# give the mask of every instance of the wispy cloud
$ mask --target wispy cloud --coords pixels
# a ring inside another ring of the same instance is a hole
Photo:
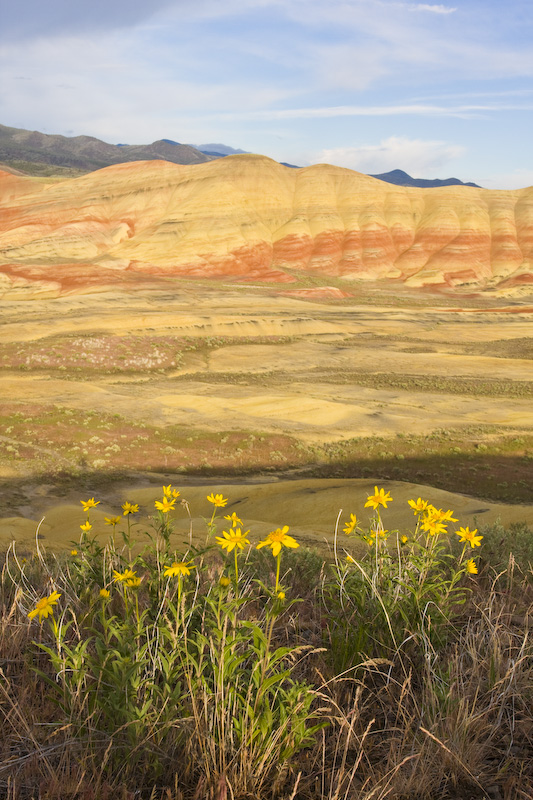
[[[415,177],[425,177],[430,170],[437,170],[445,166],[450,162],[464,155],[466,149],[462,146],[450,144],[443,141],[427,141],[402,137],[389,137],[376,145],[370,144],[352,147],[342,147],[330,149],[325,149],[316,154],[316,161],[324,162],[345,167],[369,174],[377,174],[400,168]]]
[[[374,106],[333,106],[306,108],[273,109],[241,111],[217,114],[220,119],[243,119],[266,120],[301,119],[310,119],[344,117],[409,116],[413,115],[422,116],[434,116],[470,118],[489,112],[510,111],[533,111],[533,103],[523,104],[473,104],[453,106],[415,104]]]
[[[451,14],[457,11],[457,7],[450,7],[442,5],[418,4],[406,4],[406,7],[410,10],[414,11],[418,11],[429,12],[437,14]]]

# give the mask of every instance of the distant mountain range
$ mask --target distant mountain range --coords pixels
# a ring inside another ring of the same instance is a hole
[[[186,165],[203,163],[230,155],[245,154],[249,152],[219,143],[209,143],[197,145],[184,144],[168,139],[162,139],[147,145],[109,144],[94,137],[86,136],[67,137],[60,135],[52,135],[0,125],[0,165],[23,174],[48,176],[54,174],[65,174],[69,176],[90,172],[119,163],[150,160],[164,160],[173,163]],[[477,187],[476,183],[464,183],[457,178],[427,180],[413,178],[403,171],[398,169],[390,172],[370,176],[379,180],[396,185],[426,188],[455,185]],[[299,168],[292,164],[281,162],[286,167]]]
[[[205,154],[217,157],[223,157],[228,155],[245,154],[249,152],[241,149],[236,149],[220,143],[207,143],[209,144],[191,145]]]
[[[477,188],[481,188],[477,184],[470,182],[465,183],[456,178],[451,178],[442,180],[438,179],[415,179],[402,170],[397,169],[386,173],[378,174],[374,174],[369,176],[399,186],[408,186],[422,188],[430,188],[455,185],[468,186]]]
[[[189,145],[162,139],[149,145],[112,145],[93,137],[86,136],[66,137],[59,135],[51,135],[0,125],[0,161],[10,167],[32,175],[46,175],[63,171],[85,173],[123,162],[127,162],[159,159],[181,164],[196,164],[210,161],[217,157],[208,155]]]

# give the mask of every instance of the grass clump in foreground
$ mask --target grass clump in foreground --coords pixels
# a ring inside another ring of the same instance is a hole
[[[344,523],[339,513],[333,557],[327,562],[301,547],[284,525],[254,545],[238,514],[224,514],[227,498],[211,492],[203,547],[192,546],[192,534],[179,552],[171,547],[172,515],[190,509],[170,484],[155,503],[153,527],[141,549],[134,519],[139,507],[126,501],[120,515],[107,517],[111,538],[105,546],[91,536],[91,509],[100,503],[94,498],[81,502],[87,514],[79,541],[64,558],[52,559],[39,548],[24,560],[12,544],[2,574],[2,625],[0,629],[1,703],[4,736],[0,758],[0,784],[8,798],[78,798],[139,797],[154,800],[342,799],[399,798],[529,798],[533,790],[533,650],[527,636],[532,593],[531,566],[514,564],[496,575],[482,557],[484,535],[456,524],[452,510],[438,509],[420,498],[409,501],[415,517],[412,531],[386,530],[390,493],[376,487],[366,504],[372,519],[363,526],[353,512]]]

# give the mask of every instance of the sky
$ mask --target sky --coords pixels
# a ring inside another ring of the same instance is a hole
[[[455,0],[451,2],[404,2],[397,0],[97,0],[0,0],[0,124],[52,134],[94,136],[110,143],[146,144],[162,138],[192,144],[221,143],[300,166],[324,162],[372,174],[399,168],[418,178],[455,177],[493,189],[513,189],[533,185],[533,3],[529,0]]]

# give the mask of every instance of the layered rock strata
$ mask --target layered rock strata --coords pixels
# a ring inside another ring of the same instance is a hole
[[[149,284],[168,277],[179,277],[293,283],[300,273],[351,281],[394,281],[409,286],[479,291],[529,286],[533,281],[533,188],[514,191],[493,191],[463,186],[424,189],[395,186],[349,170],[322,164],[294,171],[262,156],[237,155],[199,165],[185,166],[159,161],[133,162],[113,166],[73,179],[51,181],[0,173],[0,292],[30,297],[41,292],[53,294]]]

